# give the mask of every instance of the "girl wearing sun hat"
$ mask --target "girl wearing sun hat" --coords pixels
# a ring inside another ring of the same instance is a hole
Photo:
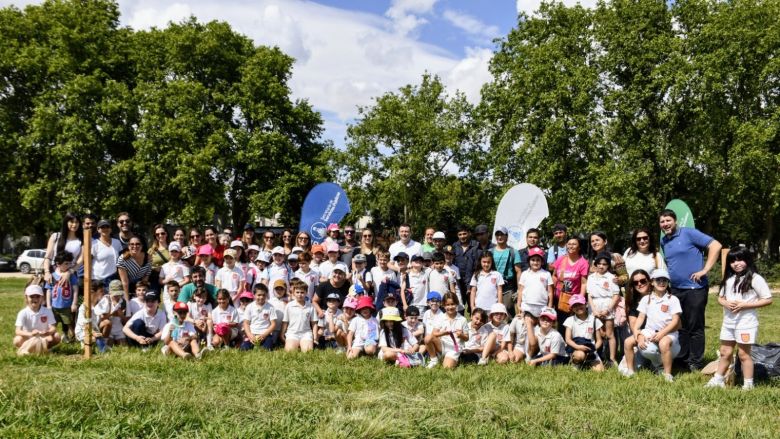
[[[400,313],[397,307],[386,307],[382,309],[381,326],[379,337],[379,347],[378,358],[389,363],[405,364],[409,363],[409,357],[419,360],[417,351],[419,347],[419,342],[402,324]],[[419,365],[422,361],[414,361]]]
[[[358,314],[350,323],[347,338],[349,349],[347,359],[354,359],[364,353],[367,355],[374,355],[377,351],[377,345],[379,334],[379,323],[376,318],[371,315],[375,309],[371,296],[359,296],[356,310]]]

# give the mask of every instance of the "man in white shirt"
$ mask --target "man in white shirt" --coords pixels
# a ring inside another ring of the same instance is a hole
[[[389,246],[390,257],[391,262],[398,253],[405,252],[410,258],[418,255],[422,256],[422,245],[419,243],[411,239],[411,226],[408,224],[402,224],[399,228],[399,240]]]

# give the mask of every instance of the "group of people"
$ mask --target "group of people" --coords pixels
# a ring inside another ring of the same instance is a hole
[[[133,232],[129,213],[119,213],[114,235],[110,221],[66,215],[61,231],[52,235],[47,250],[45,285],[31,284],[25,290],[27,306],[17,315],[15,345],[24,351],[47,350],[65,339],[96,345],[101,352],[118,343],[147,349],[160,343],[163,354],[197,358],[216,348],[308,350],[316,348],[339,350],[352,359],[366,354],[400,366],[455,367],[460,363],[523,362],[536,366],[566,364],[598,371],[615,366],[628,378],[641,366],[652,369],[671,382],[674,362],[693,371],[702,368],[704,349],[704,319],[709,287],[707,276],[721,253],[721,243],[696,229],[677,227],[675,212],[666,209],[659,214],[662,254],[649,227],[634,230],[629,248],[622,254],[612,252],[605,233],[593,232],[584,244],[561,224],[553,226],[551,246],[542,249],[539,229],[528,229],[524,248],[518,250],[507,245],[508,229],[498,226],[491,236],[486,225],[457,228],[457,240],[449,245],[444,232],[426,228],[423,242],[414,242],[410,225],[400,225],[397,240],[386,249],[376,244],[372,230],[330,224],[324,242],[315,245],[308,233],[284,230],[280,242],[270,229],[257,242],[253,225],[245,226],[240,235],[211,227],[174,230],[169,242],[167,226],[155,225],[152,244]],[[768,284],[756,271],[749,252],[741,248],[729,252],[717,302],[724,308],[719,369],[707,386],[722,386],[736,346],[747,389],[752,387],[751,346],[756,342],[758,323],[756,308],[772,303]],[[82,255],[81,227],[92,229],[91,319],[86,318],[86,304],[78,305]]]

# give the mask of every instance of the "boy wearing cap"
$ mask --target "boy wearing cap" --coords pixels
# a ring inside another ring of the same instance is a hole
[[[150,291],[144,294],[144,308],[138,311],[128,320],[123,329],[124,334],[127,338],[128,345],[138,347],[142,347],[145,351],[150,346],[157,344],[161,338],[163,328],[167,322],[167,318],[164,311],[159,309],[159,300],[156,293]]]
[[[319,340],[318,347],[322,349],[331,348],[337,348],[336,335],[337,330],[336,323],[343,313],[339,308],[341,301],[341,296],[334,292],[329,294],[326,298],[327,309],[326,309],[323,317],[318,320],[317,339]]]
[[[123,332],[123,327],[127,319],[126,314],[126,303],[124,299],[124,290],[121,280],[115,279],[109,283],[110,315],[111,329],[110,334],[107,338],[110,345],[124,345],[126,337]]]
[[[27,353],[28,349],[21,349],[23,345],[30,348],[33,343],[42,351],[47,351],[58,344],[62,340],[56,330],[55,322],[55,318],[50,308],[42,307],[43,299],[43,291],[41,287],[35,284],[31,284],[25,288],[25,295],[27,304],[17,315],[15,326],[15,335],[13,341],[14,346],[20,349],[19,354],[23,355]]]
[[[678,338],[678,331],[681,325],[681,318],[682,310],[679,299],[669,292],[670,277],[668,271],[664,269],[656,269],[651,274],[653,292],[643,297],[640,301],[638,307],[639,315],[631,328],[634,335],[625,340],[625,368],[620,371],[628,378],[635,374],[635,354],[633,350],[636,346],[641,356],[651,361],[655,367],[663,365],[664,377],[669,382],[673,382],[672,369],[672,363],[674,359],[680,352],[681,348]]]
[[[181,245],[176,241],[172,241],[168,247],[171,259],[167,262],[163,264],[160,270],[160,285],[167,285],[170,281],[175,281],[181,286],[182,286],[190,282],[190,269],[188,265],[181,260]]]
[[[327,257],[328,259],[320,263],[318,267],[318,270],[320,274],[320,283],[326,282],[329,279],[333,269],[337,264],[341,264],[338,259],[339,255],[339,245],[333,242],[329,242],[325,244],[325,249],[327,252]]]
[[[366,270],[366,266],[367,260],[365,254],[359,253],[352,258],[351,284],[356,285],[361,285],[365,291],[369,292],[369,294],[373,295],[374,289],[374,284],[372,275],[370,271]]]
[[[246,289],[244,272],[236,263],[236,259],[237,253],[235,249],[231,248],[225,250],[223,255],[224,261],[223,267],[219,269],[215,278],[215,284],[218,289],[226,289],[230,294],[231,300],[234,300],[238,293]]]
[[[402,324],[418,342],[424,341],[425,331],[424,325],[420,320],[420,312],[418,308],[414,306],[410,306],[405,313],[405,320]],[[419,352],[424,354],[426,351],[426,346],[422,342],[420,345]]]
[[[568,364],[569,360],[565,348],[566,344],[563,338],[558,331],[552,328],[557,318],[557,312],[551,308],[545,308],[540,312],[539,325],[534,329],[534,333],[539,349],[539,353],[527,362],[530,366],[536,366]]]
[[[311,267],[319,271],[319,266],[325,258],[325,249],[323,245],[319,244],[314,244],[311,248],[312,258]]]
[[[246,339],[240,346],[240,350],[249,350],[259,345],[267,350],[271,350],[276,342],[280,329],[277,325],[277,317],[275,308],[267,301],[268,295],[268,288],[263,284],[256,284],[254,291],[254,295],[255,301],[249,304],[244,314],[244,319],[242,323]]]
[[[504,288],[502,290],[502,302],[508,310],[510,319],[515,315],[515,303],[517,299],[517,280],[520,273],[516,273],[515,263],[516,255],[516,250],[507,245],[508,239],[508,228],[500,226],[495,229],[494,236],[496,241],[496,245],[491,251],[493,255],[496,270],[501,274],[505,282]]]
[[[272,262],[267,268],[269,283],[271,284],[275,284],[277,280],[283,280],[288,286],[292,277],[293,272],[290,267],[285,261],[285,252],[283,247],[277,246],[272,251]]]
[[[174,318],[164,326],[161,336],[164,345],[161,349],[162,355],[168,355],[171,351],[180,358],[189,359],[194,356],[200,360],[201,355],[197,332],[194,327],[192,322],[187,320],[189,308],[187,304],[183,302],[176,302],[173,306]]]
[[[282,322],[285,310],[289,301],[289,297],[286,283],[282,280],[277,280],[273,286],[273,290],[272,297],[268,298],[268,303],[273,307],[276,314],[276,324],[274,336],[276,341],[281,341],[280,333],[282,326]]]
[[[91,297],[92,305],[90,321],[88,322],[86,316],[86,304],[82,303],[79,308],[76,323],[75,334],[76,338],[82,345],[94,342],[97,347],[98,352],[104,353],[107,345],[107,340],[111,332],[111,322],[110,318],[111,304],[110,298],[104,295],[103,283],[96,283],[91,285]],[[92,325],[91,339],[86,339],[86,326],[91,323]]]

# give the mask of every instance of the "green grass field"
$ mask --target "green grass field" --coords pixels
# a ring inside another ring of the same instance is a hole
[[[11,343],[16,312],[23,306],[22,280],[1,280],[0,289],[0,437],[323,437],[640,437],[645,438],[666,437],[778,437],[780,433],[780,384],[760,385],[753,391],[703,389],[706,378],[699,374],[679,374],[671,385],[646,371],[626,380],[614,368],[601,374],[575,371],[567,367],[535,369],[522,365],[465,366],[454,371],[418,369],[402,370],[369,358],[351,362],[333,352],[317,352],[309,354],[218,352],[197,363],[161,356],[158,350],[145,354],[120,348],[85,362],[72,344],[49,356],[17,358]],[[780,340],[780,307],[777,303],[760,311],[760,343]],[[708,308],[707,359],[714,359],[722,311],[712,299]]]

